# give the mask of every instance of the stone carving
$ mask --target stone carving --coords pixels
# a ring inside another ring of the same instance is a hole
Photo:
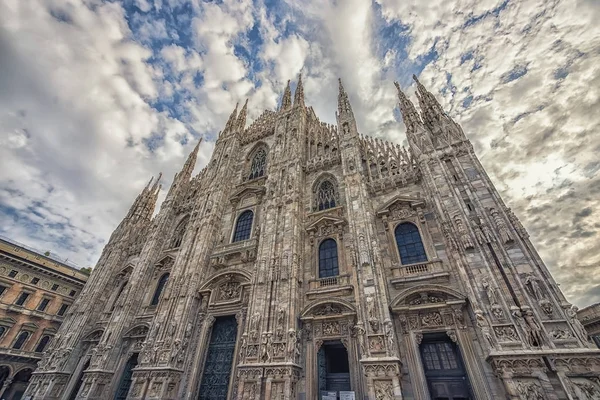
[[[489,324],[487,320],[484,316],[482,310],[476,310],[475,313],[476,319],[476,323],[478,327],[487,341],[490,347],[495,347],[495,341],[490,328]]]
[[[277,340],[282,340],[283,338],[283,333],[285,329],[285,321],[286,313],[285,308],[281,307],[277,310],[276,319],[276,336]]]
[[[359,345],[360,353],[362,356],[366,356],[365,337],[366,331],[363,326],[362,322],[359,321],[353,328],[353,334],[357,339]]]
[[[373,336],[369,336],[369,350],[372,352],[385,352],[385,346],[384,337],[381,335],[371,335]]]
[[[494,305],[498,304],[498,299],[497,295],[496,290],[492,285],[487,277],[483,277],[485,278],[482,278],[482,287],[486,294],[490,305]]]
[[[527,274],[525,279],[525,283],[533,297],[538,300],[540,300],[544,299],[544,294],[540,286],[539,281],[539,280],[535,275],[531,274]]]
[[[491,215],[495,225],[498,233],[503,243],[507,244],[512,242],[513,240],[511,236],[504,220],[496,209],[490,207],[490,215]]]
[[[264,362],[269,362],[271,358],[271,333],[266,333],[266,332],[262,334],[261,351],[261,361]]]
[[[338,335],[341,333],[340,327],[340,323],[337,321],[324,321],[322,325],[322,331],[323,335],[327,336],[331,336]]]
[[[499,327],[494,327],[494,331],[496,336],[500,342],[516,342],[520,341],[517,332],[513,326],[501,326]]]
[[[376,400],[394,400],[395,398],[394,394],[392,381],[386,380],[375,380],[374,385],[375,396]]]
[[[376,333],[379,331],[379,320],[377,314],[375,298],[373,295],[370,294],[366,296],[365,302],[366,301],[368,317],[369,324],[373,332]]]
[[[342,314],[342,309],[339,305],[330,303],[328,303],[323,305],[316,308],[313,314],[317,316],[336,315]]]
[[[491,312],[494,317],[499,320],[504,320],[504,312],[503,307],[498,304],[496,304],[491,306]]]
[[[259,312],[255,312],[250,319],[250,339],[255,343],[258,339],[258,334],[260,327],[261,315]]]
[[[575,393],[577,397],[576,398],[580,400],[596,400],[600,399],[600,391],[597,385],[593,383],[586,379],[577,380],[571,379],[572,386]]]
[[[541,346],[543,342],[542,330],[540,326],[537,322],[533,313],[531,310],[526,310],[523,318],[524,318],[530,328],[529,336],[530,335],[529,341],[533,346]]]
[[[393,324],[391,320],[387,319],[384,322],[384,332],[387,342],[388,356],[392,356],[396,355],[396,343],[394,333]]]
[[[522,400],[545,400],[546,397],[542,388],[540,384],[536,382],[529,382],[517,381],[517,389]]]
[[[446,333],[448,336],[452,341],[452,342],[457,343],[458,339],[456,332],[453,330],[450,330],[446,331]]]
[[[233,281],[229,281],[221,284],[218,289],[218,300],[228,300],[239,299],[241,292],[241,283]]]
[[[582,342],[587,344],[588,342],[587,336],[587,332],[582,324],[577,317],[577,313],[578,309],[575,305],[570,308],[566,309],[566,312],[568,319],[572,326],[576,335]]]
[[[569,330],[565,329],[556,328],[549,331],[549,335],[552,339],[556,340],[565,339],[569,339],[573,338],[573,335]]]
[[[462,220],[459,216],[455,216],[454,221],[457,231],[458,231],[462,247],[466,250],[473,249],[474,245],[470,236]]]
[[[292,361],[295,361],[300,354],[299,345],[299,334],[294,329],[290,328],[288,332],[287,353],[288,358]]]
[[[431,312],[421,316],[421,323],[423,327],[431,327],[443,325],[441,314],[438,312]]]

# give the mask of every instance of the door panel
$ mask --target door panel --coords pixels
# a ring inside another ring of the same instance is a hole
[[[234,316],[218,317],[213,326],[212,332],[203,373],[199,396],[199,400],[223,400],[227,399],[229,380],[230,380],[237,334],[237,323]]]

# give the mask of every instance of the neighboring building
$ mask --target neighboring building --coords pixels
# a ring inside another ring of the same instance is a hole
[[[70,265],[39,253],[5,238],[0,238],[0,399],[20,400],[26,388],[30,377],[45,352],[50,349],[54,338],[64,318],[69,312],[69,308],[82,289],[88,277]]]
[[[579,319],[583,324],[586,330],[588,335],[593,342],[600,348],[600,303],[596,303],[579,310],[577,314]]]
[[[525,229],[499,196],[459,125],[446,114],[434,97],[417,81],[420,113],[397,87],[410,149],[359,134],[347,94],[340,81],[336,127],[319,121],[312,108],[305,106],[302,84],[299,80],[293,102],[289,83],[278,111],[266,111],[246,128],[247,105],[233,112],[215,144],[211,162],[197,175],[192,177],[198,151],[196,147],[173,182],[157,216],[152,217],[159,190],[158,182],[146,186],[109,240],[89,281],[61,328],[60,340],[33,375],[27,393],[35,399],[87,399],[314,400],[329,392],[353,391],[356,399],[597,399],[599,395],[600,351],[588,342],[585,330],[535,250]]]

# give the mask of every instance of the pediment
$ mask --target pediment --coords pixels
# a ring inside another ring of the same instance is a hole
[[[9,326],[11,326],[15,324],[16,322],[16,320],[10,317],[4,317],[0,319],[0,325]]]
[[[339,227],[346,224],[346,220],[340,217],[332,215],[323,215],[307,226],[306,230],[310,232],[311,231],[316,231],[320,228],[318,227],[327,226]]]
[[[97,329],[85,335],[84,336],[82,340],[84,341],[95,342],[100,341],[101,338],[105,330],[101,329]]]
[[[241,201],[245,197],[254,195],[259,200],[266,192],[265,186],[260,185],[252,185],[246,186],[241,188],[234,192],[234,194],[230,198],[231,203],[237,203]]]
[[[329,300],[322,300],[316,301],[308,305],[301,314],[300,319],[326,318],[350,316],[357,314],[355,308],[350,304],[345,301],[336,299],[336,300],[331,299]]]
[[[174,263],[175,259],[173,255],[170,254],[166,254],[168,255],[165,255],[157,261],[155,265],[163,267],[169,267]]]
[[[458,291],[441,285],[429,284],[425,285],[418,285],[405,290],[397,295],[391,302],[392,309],[405,308],[421,308],[436,307],[457,304],[462,304],[466,302],[466,296]]]
[[[149,331],[149,327],[145,324],[138,324],[128,330],[124,337],[137,338],[145,337]]]
[[[378,209],[377,214],[378,216],[389,215],[395,210],[404,209],[411,210],[415,210],[419,208],[424,208],[425,204],[424,200],[420,198],[407,196],[395,196]]]

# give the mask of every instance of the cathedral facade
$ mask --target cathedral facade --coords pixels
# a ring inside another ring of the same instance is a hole
[[[589,342],[584,329],[534,248],[524,227],[501,199],[460,126],[447,115],[432,94],[415,77],[420,113],[396,83],[409,149],[359,134],[348,95],[339,81],[337,125],[324,124],[305,103],[301,78],[293,96],[288,83],[278,111],[267,111],[246,127],[247,102],[238,114],[237,106],[217,139],[210,163],[193,177],[198,145],[175,178],[158,213],[152,217],[159,189],[158,180],[145,187],[111,237],[78,300],[72,305],[47,355],[33,375],[25,396],[38,400],[105,399],[217,400],[412,399],[600,399],[600,351]]]

